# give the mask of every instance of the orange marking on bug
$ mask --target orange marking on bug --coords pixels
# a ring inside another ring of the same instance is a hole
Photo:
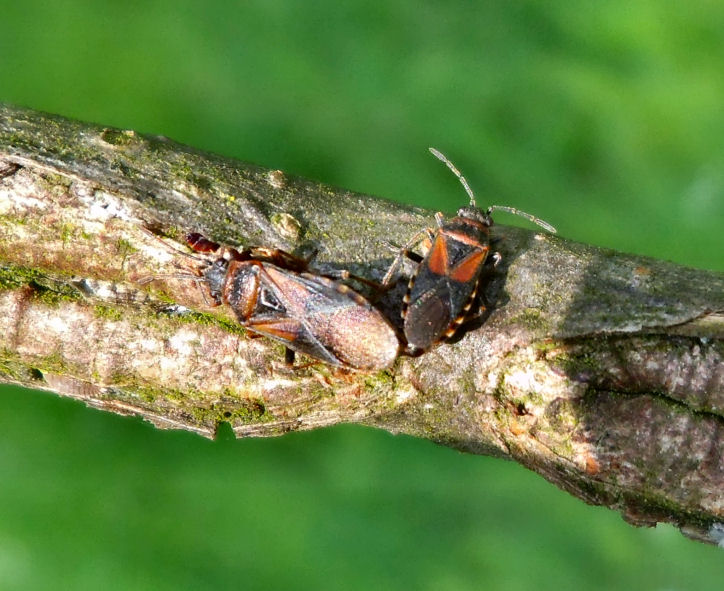
[[[248,329],[270,336],[274,336],[286,341],[293,341],[301,332],[301,327],[298,322],[291,320],[284,320],[275,322],[254,322],[247,325]]]
[[[259,278],[258,273],[249,276],[240,289],[239,305],[236,310],[237,316],[244,319],[250,318],[257,304],[259,285]],[[238,271],[245,267],[256,267],[263,270],[262,264],[255,261],[234,261],[229,262],[227,270],[226,279],[224,284],[223,299],[228,302],[234,287],[233,278]]]
[[[445,239],[440,235],[433,243],[428,256],[428,266],[431,272],[440,275],[447,275],[449,266],[447,247]]]
[[[453,268],[449,275],[452,280],[464,283],[471,281],[479,272],[480,268],[486,259],[489,248],[486,247],[471,254]]]

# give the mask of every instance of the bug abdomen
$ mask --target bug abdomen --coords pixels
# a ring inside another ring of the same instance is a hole
[[[428,290],[412,300],[408,305],[405,315],[404,328],[404,333],[408,344],[416,349],[425,350],[437,342],[453,320],[450,311],[450,297],[446,282],[441,282],[436,289]]]

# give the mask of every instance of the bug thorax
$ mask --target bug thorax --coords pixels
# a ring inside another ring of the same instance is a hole
[[[493,226],[493,221],[490,213],[479,208],[473,205],[469,205],[459,209],[457,213],[458,217],[464,218],[476,221],[487,227]]]

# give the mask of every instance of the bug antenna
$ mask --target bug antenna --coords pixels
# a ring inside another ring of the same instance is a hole
[[[493,205],[486,210],[488,215],[495,211],[504,211],[524,218],[543,228],[551,233],[557,233],[556,228],[547,222],[533,215],[513,207]]]
[[[447,157],[435,148],[431,147],[428,149],[433,155],[447,165],[448,168],[457,176],[470,198],[470,206],[477,208],[474,194],[466,179]]]
[[[142,226],[142,230],[146,235],[155,240],[168,250],[177,254],[202,262],[208,263],[208,259],[188,252],[174,246],[166,242],[159,236],[152,232],[148,229]]]
[[[204,278],[187,272],[182,272],[178,273],[147,276],[140,279],[136,282],[139,285],[146,285],[157,279],[177,279],[193,281],[199,289],[204,302],[208,306],[213,306],[214,304],[210,300],[205,290],[200,288],[203,282],[204,284]]]
[[[174,279],[191,280],[198,284],[202,283],[204,281],[203,277],[200,277],[189,272],[184,272],[182,271],[178,273],[172,273],[149,275],[139,278],[135,283],[139,285],[146,285],[158,279]]]

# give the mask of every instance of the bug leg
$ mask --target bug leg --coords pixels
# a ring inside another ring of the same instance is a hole
[[[425,237],[431,240],[434,235],[433,231],[431,229],[427,228],[416,233],[399,251],[382,280],[381,285],[386,288],[392,281],[393,276],[395,275],[402,261],[403,257],[407,257],[413,259],[420,256],[412,252],[412,247],[417,245],[424,240]],[[419,259],[421,262],[422,258]]]
[[[372,289],[376,294],[387,290],[389,287],[379,282],[351,273],[345,269],[341,269],[339,270],[333,270],[323,273],[322,276],[334,280],[348,281],[347,280],[355,281]]]
[[[208,290],[202,288],[203,278],[195,277],[194,279],[200,292],[205,304],[210,307],[214,307],[218,306],[222,303],[220,299],[212,296],[213,300],[209,300],[207,293]]]
[[[416,264],[420,264],[424,259],[425,258],[421,255],[412,251],[408,251],[405,255],[406,257]]]
[[[403,256],[415,263],[418,264],[425,258],[423,256],[413,251],[400,246],[394,243],[390,242],[386,242],[387,247],[399,255],[401,251]],[[420,241],[421,243],[424,239]]]
[[[318,364],[318,362],[314,361],[307,362],[302,364],[295,367],[294,365],[296,358],[296,354],[294,350],[288,347],[285,347],[285,351],[284,364],[289,368],[294,371],[301,371],[314,366]]]
[[[255,246],[243,250],[241,253],[237,252],[238,257],[237,260],[257,260],[272,263],[284,269],[296,272],[305,272],[309,264],[309,259],[304,259],[280,249]]]
[[[291,349],[287,346],[285,349],[285,364],[290,367],[294,366],[295,356],[295,351]]]
[[[404,252],[403,256],[411,260],[414,264],[419,264],[424,258],[423,256],[411,250],[406,250],[398,245],[390,241],[386,241],[385,244],[390,250],[398,254],[402,251]]]

